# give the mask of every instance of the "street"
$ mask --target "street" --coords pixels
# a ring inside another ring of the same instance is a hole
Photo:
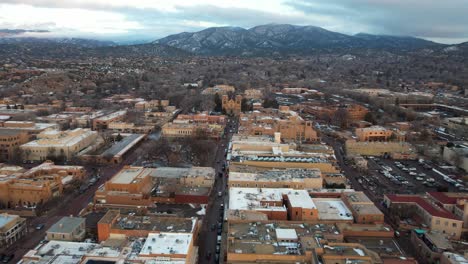
[[[237,121],[233,119],[229,119],[226,128],[226,137],[220,140],[218,146],[214,168],[216,172],[216,178],[215,185],[211,194],[210,202],[207,206],[206,214],[202,224],[202,228],[199,237],[199,263],[202,264],[217,263],[223,259],[223,256],[219,256],[219,261],[216,260],[216,256],[217,236],[218,236],[217,229],[218,223],[223,223],[223,218],[221,204],[225,203],[227,192],[227,179],[226,174],[223,170],[223,166],[226,161],[226,150],[232,136],[237,130]],[[212,224],[216,226],[213,231],[211,228]],[[222,196],[218,197],[218,192],[222,192]],[[222,173],[222,177],[218,177],[219,173]],[[233,127],[230,128],[231,121]],[[230,132],[232,129],[233,133]]]

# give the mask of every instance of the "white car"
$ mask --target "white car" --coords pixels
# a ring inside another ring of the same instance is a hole
[[[416,177],[415,179],[419,181],[423,181],[425,179],[421,177]]]
[[[416,176],[418,174],[414,172],[410,172],[409,175],[414,176]]]

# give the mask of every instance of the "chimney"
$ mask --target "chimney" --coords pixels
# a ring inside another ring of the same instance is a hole
[[[274,135],[274,142],[277,143],[281,143],[281,133],[279,132],[275,132]]]

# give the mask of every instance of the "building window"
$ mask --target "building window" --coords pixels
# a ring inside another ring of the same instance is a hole
[[[440,225],[440,220],[436,220],[436,225]]]

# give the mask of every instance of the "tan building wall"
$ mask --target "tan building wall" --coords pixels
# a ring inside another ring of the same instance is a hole
[[[18,240],[22,237],[27,233],[26,220],[25,218],[22,218],[16,215],[2,214],[0,217],[5,220],[4,226],[0,226],[0,248],[6,248]]]
[[[50,156],[56,156],[54,157],[62,156],[66,158],[67,160],[85,148],[94,143],[98,136],[97,132],[86,129],[74,129],[76,130],[60,131],[56,131],[52,134],[47,132],[40,133],[37,140],[21,145],[20,147],[23,152],[23,158],[26,160],[31,160],[44,161]]]
[[[337,173],[340,171],[331,163],[316,163],[284,162],[272,162],[252,161],[248,161],[246,160],[242,162],[237,162],[231,161],[230,163],[234,165],[245,165],[257,167],[262,168],[279,168],[277,169],[291,168],[318,169],[323,173]]]
[[[228,182],[229,187],[248,187],[255,188],[253,187],[264,188],[291,188],[300,190],[305,189],[318,189],[323,187],[323,178],[307,178],[305,179],[300,179],[304,181],[263,181],[259,180],[255,181],[241,180],[233,180],[229,179]]]
[[[0,161],[7,161],[15,157],[12,156],[20,154],[15,150],[19,149],[20,145],[27,143],[29,139],[27,132],[18,130],[10,130],[12,129],[4,130],[0,130]]]
[[[240,95],[235,96],[235,98],[233,99],[228,99],[230,98],[226,95],[223,95],[222,98],[222,107],[223,109],[227,114],[238,115],[241,113],[242,96]]]
[[[351,155],[374,156],[382,156],[386,154],[390,155],[390,154],[394,153],[411,154],[415,153],[413,148],[410,144],[403,142],[357,142],[354,140],[347,140],[345,144],[346,152],[347,155]]]
[[[392,130],[381,127],[377,127],[373,126],[374,127],[360,128],[355,129],[355,133],[359,141],[389,141],[389,140],[393,134]]]

